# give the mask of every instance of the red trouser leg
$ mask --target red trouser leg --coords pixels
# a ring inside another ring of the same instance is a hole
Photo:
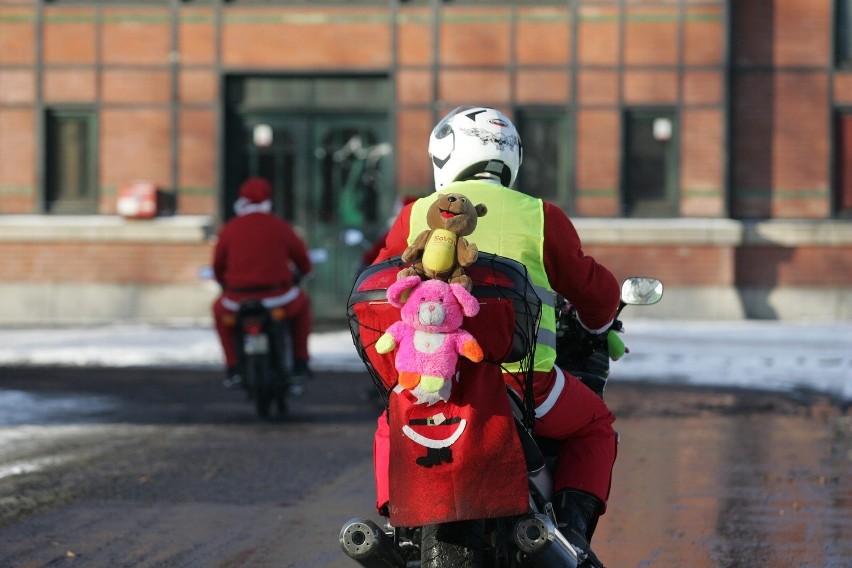
[[[305,360],[309,360],[308,341],[312,325],[312,317],[309,298],[303,291],[296,298],[284,307],[285,311],[285,316],[290,322],[292,346],[294,358]],[[216,329],[220,339],[227,366],[232,367],[238,364],[238,355],[235,343],[235,335],[234,328],[225,324],[225,317],[236,315],[233,311],[229,310],[223,306],[219,297],[214,303],[212,307]]]
[[[573,376],[565,373],[564,389],[552,409],[536,422],[536,434],[542,436],[562,441],[554,481],[554,491],[569,488],[585,491],[595,495],[605,506],[610,492],[612,473],[617,451],[617,437],[612,425],[615,419],[602,399]]]
[[[220,297],[213,303],[212,308],[215,325],[223,350],[227,367],[235,367],[238,363],[238,357],[235,343],[234,332],[234,328],[225,324],[224,321],[226,315],[232,315],[235,313],[227,309],[221,304]]]
[[[379,417],[377,423],[377,429],[374,436],[374,473],[376,489],[376,504],[377,510],[381,511],[382,507],[389,502],[389,472],[390,432],[387,413],[385,410]]]
[[[300,292],[299,296],[284,307],[286,315],[285,317],[290,321],[290,324],[294,358],[306,361],[309,359],[308,340],[312,326],[312,315],[309,297],[304,292]]]

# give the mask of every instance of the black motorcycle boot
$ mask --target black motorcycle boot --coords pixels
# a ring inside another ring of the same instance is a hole
[[[223,381],[223,386],[227,389],[235,389],[243,387],[243,380],[238,366],[229,366],[226,371],[226,377]]]
[[[308,364],[308,360],[302,359],[295,359],[293,363],[293,367],[291,371],[291,379],[303,381],[313,378],[313,373]]]
[[[603,563],[599,560],[591,549],[590,542],[604,504],[595,496],[587,492],[571,489],[560,490],[554,497],[553,502],[558,529],[577,550],[581,561],[578,568],[604,568]]]

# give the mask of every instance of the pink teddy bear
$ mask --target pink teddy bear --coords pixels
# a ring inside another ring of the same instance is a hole
[[[475,362],[481,361],[484,355],[480,345],[470,333],[460,328],[464,316],[472,317],[479,312],[479,301],[469,293],[465,287],[459,284],[449,284],[440,280],[421,280],[419,276],[413,275],[398,280],[388,288],[387,297],[391,305],[401,309],[401,320],[391,325],[376,343],[376,350],[383,355],[398,347],[395,359],[399,386],[412,392],[417,398],[417,402],[431,404],[449,399],[458,356],[462,355]],[[403,294],[410,291],[405,301]]]

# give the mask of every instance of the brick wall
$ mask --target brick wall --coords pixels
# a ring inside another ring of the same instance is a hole
[[[189,216],[132,221],[110,216],[90,217],[50,217],[17,215],[0,218],[0,324],[28,324],[101,323],[118,320],[139,320],[157,322],[203,322],[209,319],[209,306],[218,290],[214,282],[202,278],[202,270],[211,264],[214,243],[210,218]]]
[[[734,36],[732,122],[735,164],[732,174],[732,213],[737,217],[822,218],[830,216],[830,115],[833,102],[827,68],[832,62],[831,43],[832,2],[828,0],[805,2],[793,0],[764,0],[734,3]]]
[[[848,224],[816,221],[744,223],[722,219],[640,220],[578,219],[574,221],[583,240],[585,251],[610,268],[619,280],[634,275],[658,276],[666,285],[666,300],[647,317],[700,318],[774,317],[792,319],[852,319],[852,292],[847,287],[852,278],[852,228]],[[183,321],[203,322],[209,320],[209,305],[218,290],[214,282],[202,279],[200,271],[211,263],[213,243],[210,218],[186,216],[135,222],[107,216],[96,218],[9,216],[0,219],[0,324],[27,323],[97,322],[132,319],[160,322]],[[760,297],[769,308],[762,310],[741,299],[749,295]],[[786,294],[783,300],[771,299],[774,293]]]
[[[176,192],[181,214],[217,214],[219,206],[218,108],[222,70],[256,72],[395,71],[397,83],[397,151],[400,193],[427,192],[431,181],[429,168],[422,165],[423,133],[438,113],[459,103],[475,101],[510,109],[525,105],[575,105],[577,211],[584,215],[619,216],[621,112],[625,106],[666,105],[680,110],[680,214],[701,217],[736,217],[824,218],[830,215],[830,106],[852,104],[851,74],[838,72],[830,82],[832,0],[752,0],[732,4],[712,1],[682,5],[570,3],[550,6],[442,6],[436,33],[430,7],[399,5],[394,29],[388,7],[223,6],[184,3],[175,12],[169,6],[77,6],[58,3],[44,5],[41,31],[32,5],[0,5],[0,213],[33,213],[39,210],[35,97],[50,105],[99,104],[101,213],[113,212],[117,187],[134,179],[147,179]],[[731,136],[726,131],[726,63],[730,56],[733,76]],[[730,21],[734,32],[732,53],[726,53],[726,27]],[[732,188],[730,201],[725,186],[730,165]],[[42,50],[34,49],[37,36],[43,38]],[[34,65],[43,65],[43,75],[35,75]],[[176,125],[171,104],[179,104]]]
[[[81,282],[150,285],[171,284],[196,284],[199,280],[199,269],[211,264],[213,243],[211,236],[213,230],[209,218],[187,216],[134,221],[113,217],[61,217],[12,216],[0,218],[0,282],[33,283]]]
[[[649,275],[661,278],[667,289],[664,303],[642,316],[657,317],[725,319],[740,317],[817,320],[849,320],[852,315],[852,225],[843,222],[821,221],[782,221],[741,222],[719,219],[662,221],[648,220],[601,220],[577,219],[575,223],[585,245],[584,250],[609,267],[620,280],[632,275]]]
[[[188,284],[198,282],[200,269],[211,261],[212,253],[210,245],[204,244],[86,242],[45,241],[36,243],[25,243],[7,242],[0,244],[0,282],[31,283],[45,283],[72,282],[124,284],[132,283],[144,286],[158,284]]]
[[[180,4],[175,10],[168,6],[110,6],[45,3],[40,31],[34,3],[0,3],[0,217],[40,212],[39,106],[90,105],[98,110],[100,213],[114,214],[117,189],[133,179],[148,179],[175,193],[179,216],[217,216],[220,209],[222,75],[229,73],[388,73],[396,81],[395,124],[396,187],[401,194],[428,193],[432,176],[424,145],[436,117],[460,103],[480,102],[507,109],[536,105],[564,107],[573,113],[575,138],[574,203],[579,218],[620,216],[623,110],[633,107],[674,107],[679,120],[679,213],[692,225],[727,217],[805,219],[830,227],[831,146],[830,115],[835,108],[852,104],[852,73],[831,69],[832,0],[775,0],[601,3],[580,1],[557,5],[472,7],[443,2],[437,29],[431,7],[399,4],[395,23],[387,6],[331,7]],[[668,229],[650,241],[633,233],[615,242],[594,230],[587,247],[623,276],[651,267],[673,288],[841,288],[850,281],[850,244],[808,234],[791,243],[776,234],[770,240],[745,237],[726,243],[691,238],[695,229],[670,219]],[[196,267],[210,261],[206,238],[178,242],[122,236],[120,231],[90,240],[82,228],[56,239],[0,237],[0,285],[66,282],[102,286],[195,286]],[[590,220],[610,233],[625,222]]]

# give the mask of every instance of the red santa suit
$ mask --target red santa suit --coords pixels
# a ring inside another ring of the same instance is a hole
[[[311,315],[309,299],[303,290],[295,286],[291,263],[303,274],[309,273],[312,267],[305,244],[288,223],[271,213],[272,187],[266,179],[254,177],[245,181],[241,186],[235,209],[237,216],[228,221],[220,231],[214,253],[213,268],[216,281],[222,286],[222,292],[213,305],[213,313],[228,368],[232,368],[238,364],[233,328],[224,322],[236,311],[239,301],[249,298],[268,299],[285,310],[286,318],[291,321],[294,360],[306,362],[309,357],[307,343],[311,328]]]
[[[602,399],[571,374],[555,367],[548,372],[535,372],[534,389],[536,408],[536,434],[561,441],[559,459],[554,481],[554,491],[569,488],[585,491],[596,496],[605,504],[608,498],[616,451],[617,438],[612,425],[615,419]],[[619,284],[611,272],[583,252],[580,239],[573,224],[564,212],[555,205],[543,202],[543,261],[550,287],[576,306],[580,320],[590,331],[599,332],[608,328],[614,317],[620,298]],[[374,451],[376,467],[377,505],[381,508],[388,500],[387,462],[389,451],[389,435],[387,419],[384,415],[379,418]],[[401,254],[408,244],[412,204],[408,205],[400,214],[387,235],[385,248],[380,252],[375,263]],[[490,251],[504,256],[513,257],[512,251]],[[513,191],[498,185],[492,191]],[[507,384],[517,389],[515,382],[507,380]]]

